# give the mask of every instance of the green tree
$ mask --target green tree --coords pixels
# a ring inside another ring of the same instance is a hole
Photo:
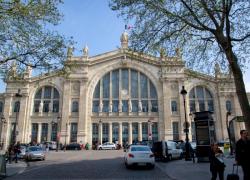
[[[199,67],[204,68],[205,65],[211,69],[211,64],[219,63],[223,69],[230,69],[233,74],[238,98],[242,112],[248,123],[246,123],[247,129],[250,130],[250,108],[246,93],[245,86],[243,79],[242,69],[248,60],[249,63],[250,41],[250,1],[244,0],[111,0],[110,5],[111,9],[119,12],[119,15],[125,18],[125,21],[134,23],[131,33],[131,47],[138,51],[147,51],[149,52],[157,50],[161,47],[168,49],[171,52],[178,46],[183,49],[183,54],[189,65],[200,65]]]
[[[71,43],[71,40],[60,35],[55,31],[49,30],[49,28],[59,23],[62,17],[59,11],[58,6],[63,2],[60,0],[0,0],[0,67],[2,75],[6,75],[14,68],[17,72],[22,73],[27,66],[40,70],[39,71],[56,69],[62,66],[65,56],[66,43]]]

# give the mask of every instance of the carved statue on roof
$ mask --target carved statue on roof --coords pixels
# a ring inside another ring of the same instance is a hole
[[[180,48],[176,48],[175,50],[176,54],[176,56],[180,58],[181,56],[181,49]]]
[[[86,44],[85,47],[83,49],[83,56],[88,56],[89,50],[88,46]]]
[[[74,48],[71,46],[69,46],[67,52],[67,57],[72,57],[73,56],[73,52]]]

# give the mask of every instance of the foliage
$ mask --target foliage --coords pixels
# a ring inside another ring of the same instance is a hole
[[[203,0],[133,0],[111,0],[110,7],[114,10],[119,11],[119,15],[123,16],[127,22],[135,22],[131,31],[131,47],[136,50],[141,51],[157,52],[162,47],[168,51],[168,55],[173,55],[174,49],[181,47],[183,55],[187,61],[189,66],[199,67],[199,69],[211,73],[211,64],[219,63],[224,70],[228,68],[228,62],[225,57],[225,52],[219,43],[214,31],[221,31],[232,43],[233,49],[236,53],[239,61],[239,64],[242,68],[249,60],[250,44],[250,2],[242,0],[213,0],[209,1]],[[227,35],[227,28],[230,28],[228,38]]]
[[[13,68],[15,68],[18,72],[16,73],[22,73],[27,66],[38,69],[40,71],[57,69],[62,66],[65,58],[66,43],[71,43],[71,40],[67,40],[56,32],[48,30],[50,26],[56,25],[61,21],[62,16],[59,12],[58,6],[63,2],[60,0],[0,0],[0,68],[5,76]],[[14,63],[17,67],[13,67]]]

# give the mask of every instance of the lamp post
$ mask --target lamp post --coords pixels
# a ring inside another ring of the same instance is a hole
[[[233,151],[232,147],[231,138],[230,128],[229,123],[230,125],[228,118],[229,120],[229,115],[230,117],[231,113],[229,110],[226,114],[226,123],[228,135],[229,141],[230,151],[230,155],[233,155]]]
[[[18,91],[15,95],[15,97],[19,100],[15,102],[15,107],[16,117],[13,130],[12,134],[11,143],[11,144],[15,144],[16,142],[16,136],[18,135],[18,131],[16,131],[18,120],[19,117],[20,103],[19,99],[22,97],[21,92],[20,94],[21,90],[19,88]]]
[[[99,123],[99,141],[98,139],[100,145],[101,143],[102,145],[102,120],[100,118]]]
[[[1,149],[5,148],[4,147],[4,139],[5,141],[4,137],[2,137],[4,134],[3,132],[5,128],[6,120],[4,116],[2,114],[0,118],[1,119]]]
[[[190,155],[190,147],[188,135],[189,127],[189,123],[187,122],[186,111],[186,96],[187,92],[184,87],[183,85],[182,88],[182,89],[180,93],[183,97],[184,108],[185,120],[184,127],[185,127],[184,131],[186,136],[185,142],[186,140],[185,147],[185,159],[186,161],[191,160]]]
[[[61,118],[59,115],[57,118],[57,125],[58,123],[57,131],[58,129],[57,134],[57,146],[56,151],[58,152],[59,147],[60,133],[60,124]]]

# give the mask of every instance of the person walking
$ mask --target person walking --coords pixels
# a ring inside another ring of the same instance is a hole
[[[248,136],[248,131],[246,130],[241,130],[240,133],[241,138],[238,140],[236,144],[235,157],[236,164],[241,166],[243,171],[244,176],[244,180],[250,180],[250,141],[247,136]]]
[[[18,158],[20,157],[18,157],[21,152],[20,146],[20,142],[17,142],[14,146],[14,155],[15,163],[18,163]]]
[[[219,175],[219,179],[222,180],[224,180],[224,175],[225,165],[223,160],[223,156],[224,156],[222,151],[219,149],[218,144],[213,144],[211,147],[210,156],[209,154],[210,165],[210,169],[212,176],[211,180],[215,180],[217,179],[217,175]]]

